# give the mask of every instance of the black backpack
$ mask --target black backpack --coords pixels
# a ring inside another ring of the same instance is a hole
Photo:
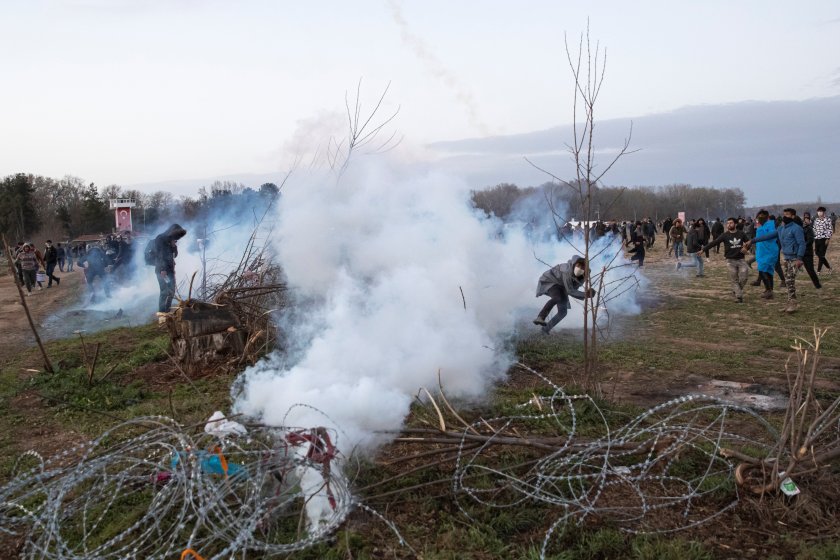
[[[157,257],[156,238],[151,238],[148,242],[145,248],[144,253],[144,258],[146,265],[153,266],[157,265]]]

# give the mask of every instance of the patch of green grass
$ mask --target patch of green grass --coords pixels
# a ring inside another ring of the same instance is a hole
[[[796,560],[840,560],[840,542],[834,541],[816,545],[802,545],[802,551],[796,556]]]
[[[631,557],[635,560],[712,560],[713,556],[711,552],[698,542],[684,540],[680,538],[670,538],[660,537],[656,538],[646,537],[636,537],[631,544]]]

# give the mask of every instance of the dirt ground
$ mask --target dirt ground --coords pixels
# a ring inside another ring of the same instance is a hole
[[[4,274],[0,274],[0,324],[2,328],[0,334],[0,363],[7,363],[11,355],[18,353],[21,346],[28,346],[34,344],[33,335],[21,302],[18,290],[11,275],[6,271],[6,263],[2,262]],[[34,288],[31,295],[25,297],[35,324],[40,327],[44,321],[52,315],[76,303],[86,287],[83,273],[77,268],[72,272],[63,272],[56,271],[55,275],[61,279],[61,284],[48,289],[45,282],[43,289]]]
[[[23,350],[35,345],[34,338],[16,286],[10,274],[0,275],[0,362],[4,375],[12,373],[19,380],[28,379],[43,368],[43,361],[38,353]],[[30,448],[47,455],[83,439],[72,428],[56,424],[46,412],[43,401],[30,390],[7,396],[5,415],[19,415],[25,419],[19,426],[15,439]],[[77,269],[72,272],[55,272],[61,280],[60,284],[47,289],[45,282],[42,290],[35,288],[30,296],[24,296],[34,322],[39,329],[44,321],[62,309],[76,303],[82,297],[86,287],[83,273]],[[13,361],[17,362],[14,371],[8,371]],[[5,453],[14,452],[10,448]]]

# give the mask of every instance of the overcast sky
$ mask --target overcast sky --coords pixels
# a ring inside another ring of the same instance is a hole
[[[101,185],[147,183],[252,173],[272,173],[286,168],[296,152],[323,141],[339,122],[345,95],[363,77],[363,97],[368,104],[391,81],[385,110],[401,109],[393,125],[405,138],[397,154],[414,162],[436,155],[427,146],[436,142],[522,134],[568,124],[571,119],[571,83],[563,45],[564,31],[574,40],[590,19],[592,36],[607,47],[607,79],[596,110],[598,119],[633,119],[695,105],[718,105],[744,101],[796,101],[840,95],[840,4],[835,0],[816,1],[590,2],[531,1],[347,1],[319,2],[175,0],[4,0],[0,5],[0,70],[5,80],[0,92],[0,175],[22,171],[59,177],[69,173]]]

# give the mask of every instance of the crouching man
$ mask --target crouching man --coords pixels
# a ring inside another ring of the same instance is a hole
[[[584,285],[586,274],[586,262],[582,257],[575,255],[566,263],[557,265],[543,273],[538,282],[536,298],[547,294],[550,298],[533,322],[533,323],[542,327],[543,333],[548,334],[566,315],[571,306],[569,296],[581,300],[587,297],[593,298],[596,292],[592,287],[586,292],[578,290]],[[546,319],[554,306],[558,306],[556,314],[547,323]]]

